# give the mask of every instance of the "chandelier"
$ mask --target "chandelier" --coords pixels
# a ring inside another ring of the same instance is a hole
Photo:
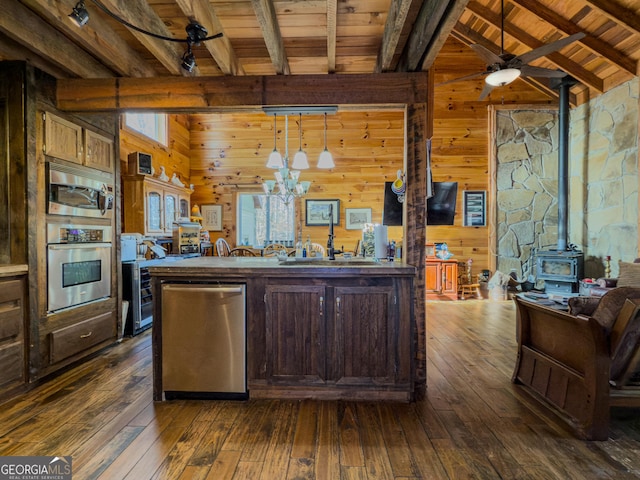
[[[303,113],[309,114],[314,113],[324,113],[324,149],[318,160],[317,168],[331,168],[335,166],[332,155],[327,149],[326,130],[326,116],[328,112],[336,113],[338,107],[306,107],[302,108],[288,107],[264,107],[265,113],[274,115],[274,148],[269,157],[266,166],[273,169],[277,169],[274,174],[275,180],[265,180],[262,185],[265,194],[277,196],[287,205],[294,199],[306,195],[310,189],[311,181],[300,181],[301,170],[310,168],[307,155],[302,148],[302,117]],[[288,115],[296,113],[299,117],[298,127],[299,141],[299,148],[294,157],[290,168],[289,164],[288,133]],[[285,145],[284,156],[277,150],[277,114],[285,115]]]

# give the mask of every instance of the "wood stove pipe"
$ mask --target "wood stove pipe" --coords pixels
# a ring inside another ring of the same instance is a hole
[[[558,85],[554,86],[559,90],[559,141],[558,164],[558,232],[557,251],[568,251],[568,208],[569,160],[568,156],[569,148],[569,114],[570,106],[569,101],[570,87],[576,84],[576,80],[569,76],[566,76],[559,81]]]

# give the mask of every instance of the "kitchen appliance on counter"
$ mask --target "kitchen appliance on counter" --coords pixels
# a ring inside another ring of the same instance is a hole
[[[125,262],[134,261],[137,259],[137,240],[135,235],[121,234],[121,262]]]
[[[49,223],[47,227],[47,312],[53,312],[111,296],[111,280],[112,230],[111,226],[63,224]]]
[[[180,254],[187,254],[200,253],[200,235],[201,225],[197,222],[175,222],[173,229],[173,253]]]
[[[163,283],[162,288],[162,382],[166,400],[181,398],[248,399],[246,376],[246,286],[241,284],[179,283]]]

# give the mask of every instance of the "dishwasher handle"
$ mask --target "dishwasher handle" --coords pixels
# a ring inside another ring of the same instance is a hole
[[[236,287],[218,287],[213,285],[211,286],[192,286],[173,284],[166,284],[162,286],[163,290],[183,291],[194,292],[205,292],[212,293],[210,292],[225,293],[242,293],[244,289],[240,286]]]

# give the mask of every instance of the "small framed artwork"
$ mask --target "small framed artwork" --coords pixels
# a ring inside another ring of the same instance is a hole
[[[372,208],[346,208],[345,211],[345,228],[349,230],[361,230],[365,224],[372,222]]]
[[[202,218],[202,229],[212,231],[222,231],[222,205],[201,205],[200,207]]]
[[[426,243],[425,246],[425,254],[427,258],[432,258],[436,256],[436,247],[434,243]]]
[[[486,191],[463,191],[463,226],[475,227],[486,226]]]
[[[340,200],[336,199],[332,199],[330,200],[306,200],[305,207],[306,212],[305,225],[308,226],[315,226],[328,225],[330,216],[329,214],[330,206],[333,205],[333,224],[338,226],[340,219],[339,215],[340,213]]]

